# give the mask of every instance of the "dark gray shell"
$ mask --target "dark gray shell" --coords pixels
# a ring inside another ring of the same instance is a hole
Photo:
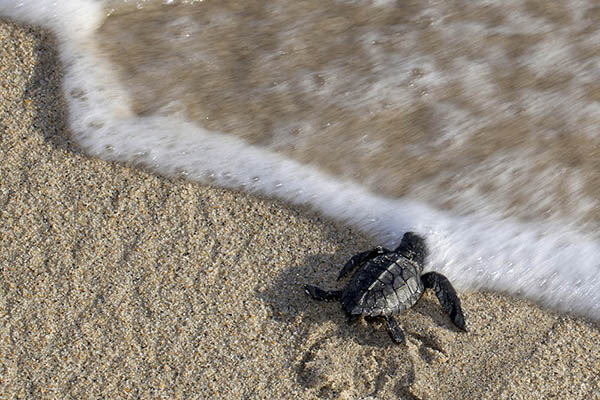
[[[376,257],[368,262],[356,272],[344,290],[342,300],[344,309],[350,314],[354,315],[375,316],[390,316],[403,311],[413,306],[420,298],[424,290],[424,286],[419,273],[421,269],[416,262],[395,252],[391,252]]]

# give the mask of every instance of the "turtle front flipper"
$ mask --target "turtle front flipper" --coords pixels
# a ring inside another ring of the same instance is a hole
[[[399,344],[406,344],[405,336],[394,317],[388,315],[385,319],[388,331],[393,341]]]
[[[321,301],[339,301],[342,299],[343,291],[339,290],[335,291],[326,291],[315,286],[309,285],[305,285],[304,288],[305,292],[313,298],[313,299]]]
[[[381,245],[371,250],[359,253],[353,256],[344,266],[340,272],[338,276],[337,280],[341,280],[355,269],[360,266],[364,264],[368,261],[379,255],[384,254],[390,252],[390,250],[384,249]]]
[[[430,288],[434,290],[437,297],[444,312],[448,314],[455,326],[466,332],[466,328],[460,300],[451,284],[445,276],[435,272],[429,272],[421,276],[425,288]]]

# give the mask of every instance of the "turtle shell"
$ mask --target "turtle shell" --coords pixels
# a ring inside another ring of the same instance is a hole
[[[397,253],[392,252],[375,257],[368,262],[354,274],[344,291],[342,299],[344,308],[346,312],[353,315],[374,316],[389,316],[403,311],[413,306],[420,298],[424,290],[424,286],[420,277],[418,266],[416,262]]]

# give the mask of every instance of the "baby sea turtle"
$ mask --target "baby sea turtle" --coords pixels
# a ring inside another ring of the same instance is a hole
[[[339,281],[355,269],[360,267],[343,290],[327,291],[311,285],[305,285],[305,292],[317,300],[341,301],[350,322],[362,316],[384,318],[389,332],[393,340],[398,343],[405,343],[404,335],[393,316],[413,306],[420,298],[427,287],[433,289],[443,309],[450,317],[453,323],[459,328],[466,331],[465,323],[460,301],[454,289],[446,277],[436,272],[422,273],[427,252],[424,239],[413,232],[406,232],[398,247],[393,251],[380,247],[353,256],[345,265],[338,276]]]

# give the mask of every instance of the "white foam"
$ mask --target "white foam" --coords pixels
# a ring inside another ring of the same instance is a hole
[[[58,37],[67,39],[88,37],[99,27],[103,20],[104,16],[102,2],[91,0],[63,1],[21,0],[2,0],[0,3],[0,15],[18,20],[26,23],[45,27],[53,30]]]
[[[242,187],[251,192],[259,192],[284,199],[295,204],[309,204],[326,216],[340,220],[367,232],[384,245],[394,246],[405,230],[413,230],[426,235],[431,252],[429,266],[447,275],[461,289],[481,289],[502,291],[534,300],[557,309],[582,314],[600,320],[600,241],[595,237],[581,233],[563,221],[557,220],[540,223],[517,223],[482,211],[474,216],[460,216],[442,212],[409,199],[387,199],[369,192],[363,187],[328,176],[309,166],[303,165],[261,148],[251,146],[236,138],[212,132],[177,117],[154,116],[140,117],[130,111],[127,92],[118,85],[109,63],[98,54],[92,35],[103,17],[102,3],[88,0],[61,2],[0,0],[0,15],[49,28],[56,32],[60,40],[60,52],[65,68],[64,90],[69,104],[70,125],[76,140],[90,153],[106,159],[127,161],[147,165],[162,174],[171,175],[183,172],[191,179],[205,182],[209,175],[219,184],[226,187]]]

